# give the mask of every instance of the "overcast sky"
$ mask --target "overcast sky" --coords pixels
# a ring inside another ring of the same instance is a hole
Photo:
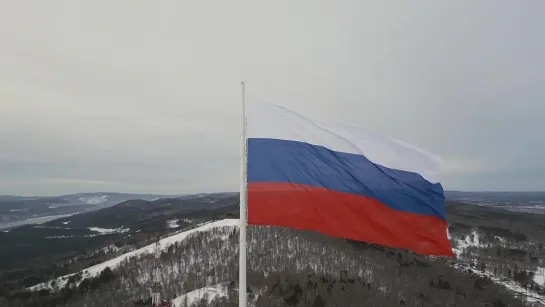
[[[238,190],[239,180],[239,128],[240,80],[247,80],[249,95],[277,103],[321,121],[334,121],[360,126],[406,141],[441,156],[445,162],[444,189],[473,190],[545,190],[545,1],[475,0],[437,1],[320,1],[316,0],[280,1],[128,1],[14,1],[0,0],[0,194],[49,195],[88,191],[183,193]]]

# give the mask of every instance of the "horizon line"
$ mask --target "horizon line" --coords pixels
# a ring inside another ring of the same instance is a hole
[[[42,198],[46,198],[68,196],[76,195],[81,194],[122,194],[145,195],[163,196],[170,197],[176,197],[193,195],[204,194],[217,194],[234,193],[238,194],[240,191],[227,191],[207,192],[185,193],[172,193],[174,194],[166,193],[155,193],[133,192],[113,192],[80,192],[57,194],[48,196],[40,195],[24,195],[4,194],[0,194],[0,197],[21,197]],[[451,192],[460,193],[545,193],[545,190],[444,190],[444,193],[453,193]]]

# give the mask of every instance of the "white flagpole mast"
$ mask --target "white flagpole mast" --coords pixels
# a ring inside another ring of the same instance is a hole
[[[246,307],[247,295],[247,289],[246,258],[247,254],[246,243],[247,213],[247,157],[246,116],[246,95],[245,82],[241,82],[242,87],[241,120],[241,146],[240,148],[241,152],[240,171],[241,175],[240,190],[240,214],[239,237],[239,307]]]

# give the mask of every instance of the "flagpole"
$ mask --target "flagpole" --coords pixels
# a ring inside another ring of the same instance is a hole
[[[246,307],[247,295],[247,289],[246,258],[247,254],[246,243],[247,213],[247,148],[246,125],[246,96],[245,81],[241,82],[242,89],[241,112],[241,145],[240,149],[241,153],[240,168],[241,181],[240,184],[240,214],[239,237],[239,307]]]

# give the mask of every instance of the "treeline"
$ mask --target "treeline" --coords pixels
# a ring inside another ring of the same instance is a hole
[[[486,306],[526,306],[523,302],[513,297],[509,291],[486,278],[453,268],[450,259],[424,257],[405,251],[329,237],[310,232],[274,227],[248,227],[248,284],[258,306],[362,306],[361,302],[366,302],[367,306]],[[198,234],[168,248],[161,256],[161,297],[170,299],[199,288],[238,280],[238,233],[236,229],[225,227]],[[152,277],[153,257],[147,255],[137,259],[133,257],[111,272],[90,281],[78,281],[76,276],[57,292],[43,291],[1,301],[0,306],[49,306],[84,306],[136,306],[149,300]],[[217,306],[230,306],[224,301],[229,298],[234,305],[235,295],[222,300]]]
[[[287,272],[275,273],[252,282],[248,300],[256,307],[331,307],[344,306],[349,307],[372,306],[388,307],[401,306],[489,306],[494,307],[525,306],[524,302],[515,300],[507,295],[503,294],[495,296],[491,293],[487,293],[488,296],[482,296],[483,293],[475,292],[479,297],[468,298],[466,294],[459,288],[453,292],[449,282],[440,277],[439,279],[430,281],[428,294],[420,292],[415,296],[409,296],[402,298],[395,298],[391,295],[385,294],[384,289],[374,287],[372,283],[367,282],[360,278],[354,278],[346,271],[335,277],[303,272],[297,273]],[[233,285],[227,291],[227,296],[215,298],[210,305],[206,296],[187,307],[234,307],[238,306],[238,299],[236,290]],[[472,286],[477,289],[481,289],[492,283],[485,278],[476,277],[470,278]],[[471,299],[473,303],[468,303]]]

